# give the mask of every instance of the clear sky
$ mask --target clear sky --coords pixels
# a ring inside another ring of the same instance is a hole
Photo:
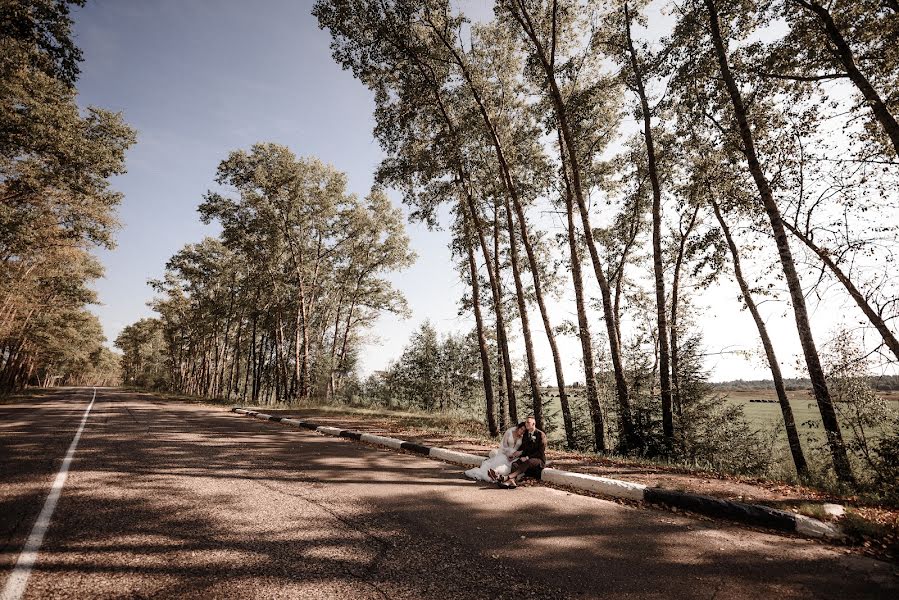
[[[215,227],[202,225],[195,210],[213,179],[217,164],[231,151],[265,140],[285,144],[299,155],[314,155],[348,173],[350,190],[365,195],[371,185],[373,172],[382,154],[372,135],[372,95],[330,59],[329,34],[319,30],[310,10],[313,2],[223,0],[92,0],[75,14],[77,42],[85,54],[79,86],[81,104],[123,111],[127,121],[139,131],[138,142],[128,155],[128,173],[114,180],[114,186],[126,195],[120,211],[121,229],[116,250],[100,252],[107,275],[96,284],[102,304],[95,308],[111,341],[125,325],[152,313],[145,303],[153,296],[146,280],[161,276],[166,260],[184,245],[216,233]],[[457,300],[465,290],[451,266],[447,234],[408,225],[413,247],[420,257],[416,265],[393,279],[409,300],[414,315],[408,320],[383,317],[373,332],[374,338],[362,360],[365,371],[377,370],[399,354],[411,331],[427,318],[442,331],[460,331],[471,327],[469,318],[458,316]],[[714,379],[767,378],[762,364],[729,352],[755,349],[759,344],[750,317],[737,306],[735,284],[726,278],[705,297],[701,321],[710,355],[708,364]],[[781,345],[785,372],[790,375],[798,346],[793,326],[781,303],[766,305],[775,339]],[[562,342],[568,381],[578,381],[578,343],[571,338]],[[823,334],[840,319],[839,304],[818,315]],[[574,318],[570,297],[553,304],[557,320]],[[537,350],[548,380],[552,368],[548,347],[541,339]],[[488,0],[467,0],[462,7],[480,14],[489,11]]]

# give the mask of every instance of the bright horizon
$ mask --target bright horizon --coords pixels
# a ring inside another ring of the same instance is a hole
[[[261,8],[236,0],[214,3],[153,2],[96,0],[74,13],[76,42],[84,52],[78,102],[124,112],[125,120],[138,130],[138,141],[128,154],[128,173],[113,180],[113,186],[125,195],[118,214],[122,223],[116,250],[98,252],[107,274],[95,284],[102,304],[91,308],[101,320],[109,346],[124,326],[154,313],[145,305],[154,296],[146,280],[161,277],[166,261],[181,247],[218,232],[215,226],[203,226],[196,212],[204,192],[212,187],[216,166],[230,151],[269,141],[284,144],[299,156],[316,156],[347,174],[350,192],[367,194],[375,168],[383,155],[372,135],[374,102],[369,91],[330,59],[330,33],[320,30],[310,12],[312,2],[270,1]],[[458,301],[466,289],[452,265],[447,231],[429,231],[421,224],[406,224],[412,248],[420,257],[413,267],[391,278],[408,299],[413,316],[405,320],[385,314],[371,331],[373,339],[362,353],[363,374],[379,370],[398,357],[411,332],[427,319],[442,333],[467,331],[473,327],[473,318],[458,315]],[[757,333],[748,313],[740,308],[736,283],[724,276],[703,294],[698,309],[712,381],[771,378],[759,352]],[[786,302],[768,302],[762,305],[786,377],[803,376],[795,368],[800,346]],[[836,292],[812,308],[816,339],[822,344],[837,325],[856,322],[857,308]],[[579,344],[572,336],[559,339],[567,382],[582,381]],[[551,356],[539,318],[532,318],[537,356],[546,382],[553,381]],[[568,289],[562,298],[550,303],[555,325],[574,318],[572,293]],[[463,9],[484,15],[491,4],[485,0],[461,2]],[[520,334],[514,356],[524,362]],[[598,312],[592,312],[594,331],[599,329]],[[539,222],[553,227],[551,218]],[[389,192],[396,205],[398,194]]]

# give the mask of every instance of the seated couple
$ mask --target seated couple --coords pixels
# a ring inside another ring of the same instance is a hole
[[[537,428],[534,416],[529,416],[526,420],[507,430],[504,434],[499,448],[491,450],[488,458],[478,467],[465,472],[466,476],[475,480],[496,482],[505,487],[517,488],[517,479],[533,468],[542,469],[546,462],[546,434]]]

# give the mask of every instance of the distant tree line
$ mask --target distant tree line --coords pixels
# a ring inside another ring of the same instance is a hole
[[[717,390],[774,390],[773,380],[733,380],[729,381],[712,383],[712,387]],[[871,389],[882,392],[899,391],[899,376],[893,375],[864,375],[864,381]],[[784,388],[789,391],[808,390],[812,388],[811,381],[807,378],[783,378]]]
[[[15,391],[27,385],[80,384],[112,384],[118,381],[118,361],[106,347],[99,321],[86,307],[98,300],[89,283],[102,275],[102,268],[91,253],[95,247],[114,247],[115,209],[122,197],[109,188],[109,177],[125,172],[125,152],[135,141],[135,132],[123,122],[122,115],[91,106],[82,111],[75,100],[81,53],[72,40],[70,7],[84,5],[84,0],[5,0],[0,8],[0,248],[0,393]]]

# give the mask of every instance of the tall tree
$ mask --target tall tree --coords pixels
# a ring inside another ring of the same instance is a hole
[[[456,209],[467,214],[483,255],[493,298],[510,415],[515,418],[515,392],[508,338],[497,273],[493,269],[492,254],[488,246],[473,185],[474,169],[469,157],[479,154],[467,151],[466,143],[478,139],[468,135],[468,119],[457,90],[450,88],[449,56],[433,38],[422,34],[425,25],[421,21],[423,8],[420,3],[400,1],[374,5],[356,0],[335,0],[330,2],[318,2],[313,11],[321,26],[329,28],[333,36],[332,50],[335,59],[375,92],[377,106],[375,116],[378,123],[375,133],[388,154],[378,171],[379,180],[402,189],[405,202],[413,208],[413,217],[435,226],[437,207],[444,198],[462,198]],[[429,145],[423,139],[436,142]]]
[[[651,210],[653,270],[655,289],[657,333],[659,352],[659,375],[663,431],[664,435],[670,439],[674,437],[674,425],[672,405],[671,374],[664,264],[662,249],[662,186],[652,119],[655,111],[651,108],[646,80],[651,77],[652,57],[643,55],[637,49],[632,32],[634,21],[639,18],[640,3],[633,3],[626,0],[610,9],[608,30],[600,42],[621,66],[621,79],[636,98],[635,116],[642,122],[642,137],[645,150],[646,169],[650,183],[652,196],[652,206]]]
[[[710,198],[710,203],[725,239],[729,250],[736,280],[738,284],[743,302],[750,313],[757,328],[771,373],[776,393],[781,410],[790,450],[794,465],[798,475],[803,478],[808,476],[808,466],[802,449],[799,435],[790,403],[786,393],[786,388],[772,341],[768,333],[767,326],[759,311],[751,289],[743,273],[739,251],[718,202]]]
[[[116,227],[115,210],[122,196],[109,188],[109,178],[125,171],[125,152],[135,141],[135,132],[125,124],[120,114],[93,107],[80,111],[75,98],[81,53],[72,39],[71,7],[84,5],[82,1],[32,0],[9,0],[0,12],[0,141],[0,382],[0,390],[18,388],[30,381],[38,370],[51,366],[40,364],[41,348],[52,341],[35,328],[64,332],[72,314],[83,315],[82,308],[96,299],[86,285],[103,273],[90,253],[97,246],[112,247]]]
[[[518,233],[511,231],[509,240],[513,274],[515,278],[532,393],[532,405],[538,426],[542,427],[542,400],[539,396],[533,347],[518,263],[517,234],[523,242],[538,304],[552,355],[567,438],[571,441],[573,432],[560,355],[544,298],[540,263],[529,235],[523,204],[522,183],[516,172],[525,167],[536,169],[543,165],[537,143],[539,136],[520,115],[527,114],[522,103],[523,94],[515,73],[521,72],[521,59],[511,39],[498,27],[476,27],[469,37],[470,51],[463,47],[462,21],[451,19],[449,2],[425,10],[424,20],[453,59],[482,118],[487,139],[495,154],[497,171],[507,198],[507,219],[511,222],[511,206],[518,221]],[[518,143],[508,141],[510,136],[516,136]],[[519,154],[524,154],[519,160],[515,160]]]
[[[678,24],[679,39],[683,44],[690,35],[700,39],[704,50],[711,49],[711,56],[723,86],[722,93],[730,107],[730,127],[737,138],[749,172],[755,184],[775,242],[792,303],[798,334],[829,444],[835,471],[839,479],[848,483],[854,482],[852,471],[813,336],[806,302],[789,243],[780,210],[756,148],[756,135],[750,124],[749,110],[731,65],[730,40],[745,34],[753,25],[751,15],[737,14],[744,9],[739,3],[727,4],[714,0],[704,0],[702,7],[694,2],[692,10],[684,14]],[[722,31],[722,22],[719,9],[723,6],[730,17],[724,21],[726,36]]]
[[[530,3],[523,0],[504,0],[496,5],[497,14],[518,32],[537,69],[540,86],[549,102],[562,139],[563,153],[559,156],[566,166],[575,202],[581,218],[584,235],[602,298],[603,312],[616,387],[620,430],[619,444],[623,450],[629,450],[634,438],[630,403],[620,351],[611,289],[593,234],[584,184],[585,172],[582,162],[587,156],[586,149],[578,147],[577,133],[570,119],[572,108],[567,101],[559,81],[560,73],[572,65],[559,66],[559,51],[568,48],[579,34],[572,26],[578,18],[576,3],[559,1]],[[602,80],[594,86],[602,89]],[[603,91],[608,92],[610,86]]]

